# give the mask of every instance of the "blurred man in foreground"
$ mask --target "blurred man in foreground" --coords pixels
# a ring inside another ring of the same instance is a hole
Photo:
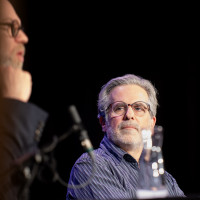
[[[19,169],[22,163],[22,160],[31,155],[37,150],[37,143],[47,118],[47,113],[36,106],[28,102],[32,91],[32,79],[30,73],[23,70],[23,66],[25,53],[25,45],[28,41],[28,36],[22,31],[22,23],[11,3],[7,0],[0,0],[0,199],[2,200],[19,199],[22,188],[25,180],[22,173],[20,177]]]

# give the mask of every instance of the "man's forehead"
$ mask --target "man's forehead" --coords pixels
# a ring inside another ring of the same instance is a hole
[[[0,0],[0,21],[3,22],[10,22],[14,20],[17,20],[21,25],[21,22],[12,5],[11,4],[8,0]]]

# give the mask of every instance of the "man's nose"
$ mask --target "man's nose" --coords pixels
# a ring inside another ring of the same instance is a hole
[[[17,42],[25,44],[28,43],[28,39],[29,41],[28,37],[23,30],[19,30],[19,32],[15,39],[16,39]]]
[[[134,113],[133,109],[132,109],[131,105],[128,105],[127,111],[124,116],[125,119],[134,119],[135,114]]]

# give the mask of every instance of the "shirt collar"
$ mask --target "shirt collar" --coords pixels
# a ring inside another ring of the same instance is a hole
[[[100,148],[101,148],[105,151],[110,153],[114,159],[118,161],[119,164],[123,159],[124,159],[129,162],[135,162],[133,163],[137,162],[132,156],[117,146],[111,141],[108,139],[106,133],[100,144]]]

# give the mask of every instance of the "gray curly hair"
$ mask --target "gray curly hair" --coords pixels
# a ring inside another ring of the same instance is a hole
[[[102,86],[101,90],[99,94],[98,103],[98,117],[103,116],[105,120],[106,118],[107,120],[106,110],[110,104],[109,95],[113,88],[114,88],[121,85],[130,85],[132,84],[137,85],[141,87],[147,92],[149,98],[149,102],[151,112],[150,112],[152,117],[155,116],[156,116],[158,103],[157,98],[157,90],[152,84],[150,81],[143,78],[139,76],[137,76],[133,74],[126,74],[126,75],[112,79],[109,82]]]

